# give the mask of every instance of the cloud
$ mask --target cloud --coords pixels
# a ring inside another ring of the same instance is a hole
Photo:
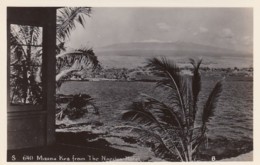
[[[141,42],[148,43],[170,43],[174,41],[168,40],[162,40],[151,38],[152,39],[139,40],[134,42],[140,42],[143,43]]]
[[[253,41],[252,37],[248,36],[244,36],[242,39],[243,44],[248,46],[251,45],[252,45]]]
[[[220,36],[226,39],[232,39],[234,36],[234,34],[232,30],[228,28],[224,28],[224,30],[223,28],[220,34]]]
[[[136,41],[139,42],[149,42],[151,43],[158,42],[156,43],[160,42],[164,42],[156,39],[146,39],[148,40]]]
[[[163,31],[167,31],[171,29],[171,27],[167,24],[163,22],[160,22],[156,24],[159,29]]]
[[[201,33],[205,33],[209,31],[206,27],[199,27],[199,32]]]
[[[204,27],[200,26],[202,27],[200,27],[197,29],[192,33],[194,37],[195,36],[198,36],[202,34],[207,33],[209,31],[208,28]]]
[[[194,32],[193,35],[196,36],[198,35],[198,32]]]

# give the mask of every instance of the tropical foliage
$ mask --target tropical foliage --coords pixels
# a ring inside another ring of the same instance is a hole
[[[94,52],[91,48],[84,48],[86,47],[74,49],[75,48],[69,48],[64,45],[69,38],[72,30],[73,30],[79,25],[85,27],[85,16],[90,16],[91,12],[91,8],[83,7],[72,7],[70,8],[62,8],[58,10],[57,17],[57,41],[56,54],[57,52],[56,59],[56,72],[57,76],[56,77],[57,87],[60,87],[62,80],[71,76],[73,72],[77,72],[86,69],[95,69],[100,67],[97,57]]]
[[[42,27],[16,25],[11,25],[10,42],[10,50],[11,54],[10,63],[10,104],[40,104],[42,101],[42,82],[41,78],[42,50]],[[84,27],[86,16],[90,16],[91,8],[83,7],[73,7],[71,8],[61,8],[57,10],[57,14],[56,57],[56,74],[57,88],[61,85],[63,78],[70,76],[75,72],[77,72],[83,69],[93,69],[100,67],[99,62],[92,49],[85,48],[75,49],[66,47],[65,43],[69,38],[71,31],[75,29],[77,25],[81,25]]]
[[[11,25],[10,44],[10,88],[11,86],[10,93],[10,104],[37,104],[41,103],[42,99],[42,86],[41,81],[35,73],[39,73],[40,68],[42,63],[41,53],[42,45],[42,40],[41,34],[43,29],[38,27],[32,26],[25,26]]]
[[[72,76],[74,72],[79,72],[82,70],[87,70],[91,69],[92,71],[96,69],[101,67],[97,58],[97,57],[92,49],[84,48],[74,49],[65,47],[65,42],[70,38],[71,31],[75,29],[77,24],[81,24],[84,28],[85,22],[85,16],[90,16],[91,12],[91,8],[74,7],[72,8],[63,8],[58,10],[57,17],[57,34],[56,61],[56,86],[58,90],[64,81]],[[82,116],[88,112],[89,105],[95,112],[95,114],[98,114],[98,108],[94,105],[94,101],[92,97],[88,95],[83,95],[80,94],[72,96],[64,96],[70,98],[65,104],[61,101],[62,99],[57,94],[56,103],[56,109],[58,112],[56,115],[56,119],[60,120],[67,116],[71,119],[76,119]]]
[[[78,94],[76,95],[59,95],[59,97],[57,97],[56,104],[56,111],[57,109],[58,113],[56,113],[56,119],[60,120],[64,118],[66,116],[71,120],[80,118],[81,117],[92,110],[93,113],[98,115],[99,113],[98,109],[95,105],[94,99],[90,96],[86,94]]]
[[[202,60],[195,61],[191,58],[190,62],[193,67],[193,76],[185,76],[181,74],[180,69],[175,63],[164,58],[159,59],[157,58],[153,58],[148,61],[147,66],[150,68],[154,75],[159,77],[156,87],[162,88],[166,97],[163,101],[160,100],[145,94],[141,94],[141,101],[134,102],[131,107],[131,109],[123,114],[123,119],[131,122],[135,125],[121,127],[121,129],[128,130],[139,135],[141,141],[150,142],[155,153],[159,156],[165,158],[169,158],[173,160],[184,161],[192,161],[196,160],[196,154],[200,145],[204,143],[207,138],[207,125],[212,117],[213,117],[217,102],[222,90],[222,81],[217,82],[210,94],[202,110],[198,109],[199,94],[201,89],[201,76],[199,70]]]

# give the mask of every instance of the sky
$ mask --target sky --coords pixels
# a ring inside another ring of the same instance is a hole
[[[93,48],[93,49],[117,43],[136,42],[176,42],[176,41],[197,43],[201,44],[210,45],[222,48],[252,52],[253,42],[253,10],[250,8],[150,8],[113,8],[92,8],[92,12],[91,17],[87,17],[85,28],[79,26],[72,34],[68,45],[75,48],[85,47]]]

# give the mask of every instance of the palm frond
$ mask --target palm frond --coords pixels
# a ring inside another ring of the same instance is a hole
[[[97,57],[92,49],[88,49],[82,48],[84,49],[78,49],[70,51],[65,52],[57,55],[56,58],[57,62],[56,63],[57,71],[58,73],[65,69],[69,68],[74,65],[77,60],[78,62],[78,69],[81,70],[89,67],[93,69],[93,70],[100,67]]]
[[[142,127],[157,133],[164,137],[164,139],[168,139],[168,143],[174,143],[173,141],[177,139],[177,137],[183,135],[182,129],[182,125],[180,117],[175,113],[170,110],[167,106],[162,103],[160,103],[157,101],[149,99],[151,101],[138,102],[134,102],[131,107],[131,110],[124,113],[122,119],[128,121],[130,121],[136,125],[138,125]],[[174,145],[170,145],[168,146],[172,146]]]
[[[183,86],[183,91],[182,91],[184,99],[184,103],[185,111],[187,116],[186,117],[186,121],[185,121],[188,127],[189,125],[191,128],[194,123],[193,112],[194,112],[193,105],[193,96],[192,92],[191,85],[190,77],[185,77],[183,83],[184,81]]]
[[[91,10],[91,8],[87,7],[71,7],[67,8],[63,8],[58,10],[57,17],[57,31],[56,31],[58,39],[64,40],[65,38],[70,36],[72,30],[76,28],[76,22],[78,23],[84,27],[85,21],[84,15],[85,16],[90,16]]]
[[[134,102],[130,108],[132,109],[128,111],[123,114],[122,119],[126,121],[130,121],[133,122],[138,125],[143,125],[141,126],[146,127],[158,132],[162,132],[163,130],[163,129],[160,124],[158,120],[155,118],[153,114],[148,111],[146,111],[146,107],[145,107],[144,103],[140,102]]]
[[[192,85],[193,102],[193,106],[192,111],[193,109],[192,117],[194,122],[195,118],[197,109],[198,96],[201,89],[201,78],[199,70],[200,66],[202,62],[202,59],[200,59],[196,62],[194,59],[190,59],[190,63],[192,64],[193,68]]]
[[[12,53],[11,51],[10,65],[12,66],[17,64],[21,64],[23,62],[21,61],[25,59],[24,55],[25,53],[25,52],[23,48],[21,46],[17,45],[12,51],[11,49]]]
[[[65,42],[59,42],[58,44],[57,42],[56,49],[56,54],[60,54],[61,52],[65,52],[66,51]]]
[[[179,131],[183,126],[183,122],[181,118],[181,114],[176,109],[174,112],[174,109],[166,104],[158,100],[157,99],[145,94],[141,94],[142,100],[146,106],[147,111],[151,112],[159,122],[159,123],[167,126],[168,127],[173,127],[177,130],[174,131]]]
[[[11,44],[30,45],[38,45],[42,43],[39,43],[39,40],[42,40],[41,36],[42,32],[42,28],[35,26],[16,25],[15,25],[11,25],[11,32],[10,30],[11,38]]]
[[[148,59],[147,67],[151,68],[152,71],[155,75],[160,77],[161,79],[162,77],[162,81],[159,81],[160,85],[164,85],[169,86],[175,88],[180,88],[181,84],[181,79],[182,79],[180,75],[180,69],[174,62],[170,61],[163,57],[160,59],[156,58]],[[173,82],[174,80],[174,84]]]
[[[12,27],[12,31],[15,35],[15,37],[16,35],[18,39],[19,38],[21,42],[19,43],[25,45],[26,45],[30,44],[28,43],[30,36],[29,31],[29,27],[27,26],[17,25],[13,25]]]
[[[202,59],[200,59],[196,62],[194,59],[190,59],[190,61],[193,67],[192,85],[192,89],[194,97],[196,97],[197,98],[201,88],[201,77],[199,71],[200,66],[202,62]]]
[[[173,144],[169,144],[170,139],[167,139],[167,137],[162,137],[161,135],[163,134],[158,134],[155,132],[154,131],[145,129],[141,127],[129,126],[122,126],[120,127],[116,127],[116,129],[121,130],[128,131],[132,133],[134,133],[138,135],[140,141],[145,142],[150,142],[153,144],[152,148],[155,153],[159,156],[161,157],[165,157],[170,155],[182,161],[183,161],[182,155],[181,154],[177,147]]]
[[[19,40],[21,45],[29,45],[27,46],[34,45],[38,45],[43,44],[39,42],[42,41],[42,35],[41,37],[42,32],[42,28],[34,26],[13,25],[12,26],[11,33],[13,33]]]
[[[172,95],[175,95],[177,99],[178,103],[177,105],[182,113],[184,120],[186,120],[186,114],[184,104],[183,95],[182,91],[185,86],[182,86],[183,81],[180,73],[180,68],[173,62],[168,60],[164,57],[163,57],[160,59],[156,58],[148,59],[147,67],[151,68],[151,71],[157,76],[161,78],[157,83],[157,86],[164,86],[168,87],[172,89]]]
[[[214,110],[216,106],[218,99],[219,98],[222,91],[222,81],[218,81],[220,82],[217,82],[214,88],[210,94],[204,107],[202,117],[202,122],[204,127],[205,125],[205,123],[209,121],[209,120],[214,114]]]
[[[94,49],[90,49],[82,48],[80,49],[76,49],[76,52],[80,52],[78,53],[80,54],[84,57],[82,57],[84,64],[89,65],[89,63],[94,71],[97,68],[102,67],[99,64],[99,63],[98,59],[93,50]]]
[[[14,46],[21,45],[22,44],[22,40],[19,38],[17,33],[14,28],[11,28],[10,37],[10,45],[16,47]]]
[[[41,29],[38,27],[33,26],[32,28],[31,26],[31,43],[29,44],[34,45],[40,45],[43,43],[38,43],[42,40],[41,35],[42,32]]]

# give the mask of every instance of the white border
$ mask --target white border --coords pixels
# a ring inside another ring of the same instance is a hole
[[[259,127],[258,127],[260,120],[260,114],[259,110],[260,106],[259,97],[260,88],[258,84],[260,84],[259,73],[260,67],[256,64],[259,63],[260,31],[260,3],[255,0],[2,0],[0,6],[0,37],[1,41],[0,52],[0,85],[1,89],[0,110],[0,127],[1,131],[0,138],[0,164],[22,164],[20,165],[29,164],[70,164],[73,162],[56,162],[52,163],[46,162],[33,163],[25,162],[6,162],[7,136],[6,138],[7,130],[6,91],[6,72],[7,64],[6,53],[7,55],[6,49],[7,45],[6,44],[6,6],[38,6],[42,7],[53,6],[79,6],[102,7],[252,7],[254,10],[254,120],[253,124],[254,136],[254,160],[251,162],[200,162],[198,163],[194,162],[188,164],[209,164],[207,163],[216,164],[237,164],[235,165],[244,164],[260,164],[259,148],[260,150],[260,142]],[[77,162],[77,164],[110,164],[135,164],[138,162],[106,162],[102,163],[98,162]],[[154,164],[171,164],[174,162],[153,163]],[[181,163],[173,163],[176,164],[183,164]]]

